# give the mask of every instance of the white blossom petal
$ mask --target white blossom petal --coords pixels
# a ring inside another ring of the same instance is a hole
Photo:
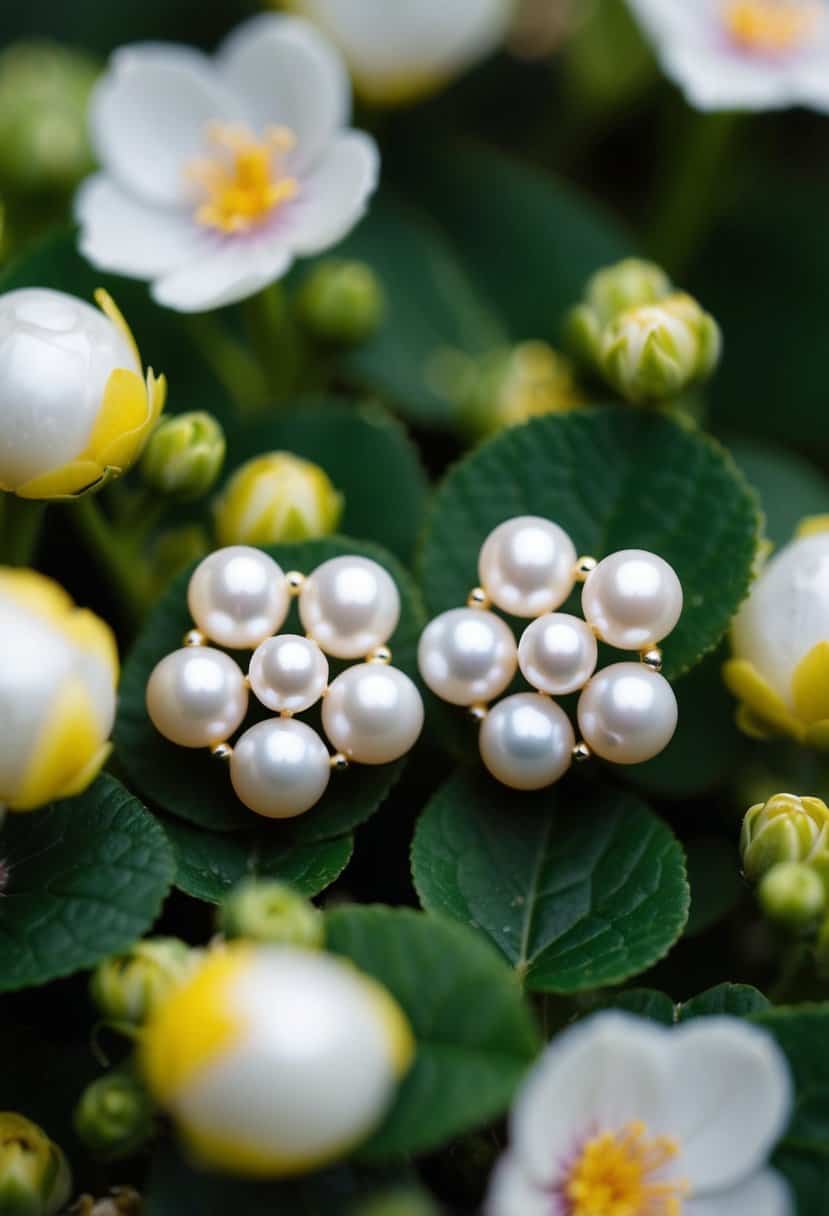
[[[208,311],[239,301],[257,292],[286,273],[293,261],[289,247],[271,237],[270,241],[248,237],[229,237],[209,241],[198,259],[190,261],[155,281],[152,288],[153,298],[162,305],[187,313]]]
[[[534,1185],[515,1156],[507,1152],[501,1156],[492,1173],[484,1207],[484,1216],[551,1216],[551,1198],[549,1192]]]
[[[354,226],[363,215],[369,198],[376,188],[379,175],[379,153],[373,138],[361,132],[348,131],[336,139],[315,170],[303,183],[301,196],[290,215],[290,241],[295,252],[306,255],[315,254],[339,242]]]
[[[781,1175],[772,1170],[763,1170],[747,1180],[728,1190],[716,1193],[704,1199],[686,1201],[683,1207],[683,1216],[794,1216],[795,1208],[789,1185]]]
[[[290,171],[301,175],[309,170],[323,153],[339,130],[348,122],[350,111],[350,84],[345,65],[336,49],[312,26],[300,19],[284,15],[264,14],[245,23],[226,40],[219,52],[218,67],[226,84],[244,100],[249,121],[259,133],[270,125],[285,125],[295,134],[297,144],[285,163]]]
[[[94,265],[109,272],[140,278],[151,278],[167,272],[195,257],[203,232],[194,223],[189,211],[153,206],[125,192],[116,182],[101,173],[88,178],[82,185],[75,199],[75,215],[81,227],[79,247],[82,254]]]

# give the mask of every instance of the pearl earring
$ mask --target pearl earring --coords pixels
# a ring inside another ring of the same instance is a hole
[[[674,691],[661,674],[659,643],[673,630],[682,612],[683,592],[675,571],[661,557],[643,550],[619,551],[599,562],[590,557],[579,557],[571,539],[559,525],[540,517],[522,516],[499,525],[483,543],[478,562],[479,585],[470,593],[466,607],[447,611],[428,624],[419,643],[418,662],[424,683],[443,700],[467,708],[481,724],[479,747],[484,766],[502,783],[520,790],[541,789],[559,780],[574,761],[594,755],[619,764],[634,764],[654,757],[670,743],[678,721]],[[638,652],[640,661],[615,663],[596,674],[599,640],[619,649]],[[577,714],[582,739],[577,743],[569,718],[552,697],[580,691]],[[582,604],[585,620],[557,611],[578,583],[583,583]],[[517,646],[512,631],[492,608],[531,620]],[[534,691],[514,694],[488,708],[512,681],[518,669]]]
[[[189,748],[206,748],[229,763],[231,784],[240,801],[256,813],[269,818],[292,818],[310,809],[324,795],[332,770],[344,770],[351,761],[372,765],[392,763],[412,748],[423,727],[423,706],[417,687],[403,672],[391,666],[392,653],[386,644],[399,623],[400,599],[395,582],[377,562],[356,555],[329,559],[306,577],[298,572],[285,573],[266,553],[243,545],[218,550],[202,561],[191,576],[186,599],[196,627],[185,636],[184,647],[161,660],[147,681],[146,710],[159,733],[174,743]],[[249,727],[232,747],[228,741],[245,720],[250,692],[267,708],[280,715]],[[292,717],[321,701],[323,727],[336,752],[332,757],[316,730]],[[295,597],[305,636],[279,633]],[[253,649],[247,677],[230,656],[208,644],[212,642],[233,650]],[[340,673],[329,685],[329,657],[364,660]]]

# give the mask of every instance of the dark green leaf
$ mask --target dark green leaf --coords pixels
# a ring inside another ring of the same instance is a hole
[[[787,1008],[770,1008],[752,1015],[751,1021],[771,1032],[786,1055],[794,1081],[795,1100],[793,1117],[783,1142],[783,1147],[829,1155],[829,1003]]]
[[[747,1017],[770,1008],[770,1002],[760,991],[750,985],[742,984],[722,983],[690,999],[679,1006],[678,1020],[685,1021],[696,1017],[716,1015],[728,1015],[736,1017]]]
[[[721,837],[700,837],[685,843],[688,876],[691,890],[691,907],[685,936],[692,936],[704,932],[724,917],[735,907],[745,890],[740,874],[740,866],[736,843],[727,841]]]
[[[774,1159],[774,1165],[782,1172],[789,1182],[794,1194],[797,1216],[817,1216],[829,1211],[829,1158],[816,1156],[815,1154],[784,1150],[777,1153]]]
[[[602,1003],[598,1008],[620,1010],[666,1025],[673,1025],[675,1021],[675,1005],[668,995],[657,990],[642,988],[620,992],[607,1001]]]

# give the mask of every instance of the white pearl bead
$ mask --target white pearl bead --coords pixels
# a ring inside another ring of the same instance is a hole
[[[326,658],[316,643],[309,639],[296,635],[287,634],[266,639],[252,655],[249,671],[250,686],[256,696],[266,707],[279,712],[299,713],[315,704],[322,695],[328,682],[329,666]]]
[[[501,618],[488,611],[470,608],[457,608],[441,614],[430,623],[421,636],[418,652],[419,669],[425,683],[437,696],[453,704],[466,706],[489,702],[507,687],[515,674],[517,666],[517,647],[512,631]]]
[[[682,612],[683,594],[680,582],[672,567],[656,554],[636,549],[617,552],[602,560],[588,577],[583,588],[582,605],[585,617],[600,638],[610,645],[623,650],[644,650],[657,644],[673,630]]]
[[[669,744],[676,729],[678,713],[675,695],[669,683],[659,674],[639,663],[623,662],[605,668],[592,679],[581,695],[578,706],[578,719],[583,738],[593,752],[604,759],[619,764],[636,764],[653,758]]]
[[[334,680],[323,702],[322,717],[324,730],[335,749],[357,762],[370,765],[384,764],[398,759],[410,750],[419,737],[423,725],[424,713],[421,697],[414,683],[399,669],[379,663],[366,663],[351,667]]]
[[[556,703],[536,693],[522,693],[505,698],[491,709],[481,727],[479,742],[481,756],[489,772],[502,783],[518,790],[534,790],[546,787],[560,779],[570,766],[575,739],[573,729],[567,715]]]
[[[559,613],[544,615],[526,628],[519,642],[518,659],[521,672],[530,684],[542,692],[554,695],[563,695],[583,688],[595,670],[598,654],[597,642],[590,628],[580,619],[570,615]]]
[[[252,727],[241,736],[234,748],[230,763],[231,782],[238,797],[249,809],[264,817],[278,819],[291,818],[302,814],[317,803],[327,788],[330,776],[330,756],[320,736],[305,723],[292,719],[269,719]]]
[[[201,748],[225,741],[238,728],[247,711],[248,695],[241,670],[231,658],[220,651],[205,647],[196,647],[177,650],[160,661],[153,671],[147,684],[146,699],[148,713],[157,730],[170,741],[184,747]]]
[[[575,582],[574,570],[577,557],[573,542],[559,525],[540,517],[522,515],[498,526],[489,536],[482,547],[479,560],[479,578],[482,586],[493,603],[504,611],[520,617],[533,617],[557,609],[570,594]]]
[[[232,546],[216,551],[202,561],[192,575],[188,589],[188,607],[197,627],[212,641],[232,649],[254,648],[280,628],[288,612],[289,596],[286,578],[278,564],[261,550],[245,546]]]
[[[360,556],[344,556],[324,562],[306,580],[299,598],[299,612],[303,627],[326,653],[338,658],[351,659],[364,657],[377,647],[386,643],[396,628],[400,613],[400,597],[393,579],[377,562]]]

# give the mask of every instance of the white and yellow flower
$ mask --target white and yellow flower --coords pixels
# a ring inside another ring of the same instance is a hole
[[[413,1055],[413,1037],[401,1009],[383,988],[348,963],[324,953],[287,947],[234,943],[213,952],[191,980],[178,989],[147,1024],[139,1056],[146,1080],[157,1101],[171,1113],[189,1149],[207,1164],[235,1173],[266,1178],[305,1172],[342,1155],[368,1135],[384,1114]]]
[[[288,6],[315,21],[344,52],[359,94],[370,102],[382,105],[400,105],[430,94],[495,49],[505,36],[516,11],[516,0],[346,0],[287,0]]]
[[[123,473],[137,459],[162,409],[166,392],[165,377],[156,378],[151,369],[143,376],[139,352],[126,322],[106,292],[95,293],[101,312],[74,296],[47,289],[25,288],[0,295],[0,417],[3,421],[0,442],[0,489],[31,499],[48,499],[74,496],[106,478]]]
[[[326,536],[335,531],[341,517],[344,504],[343,498],[320,466],[286,452],[265,453],[243,464],[232,476],[216,504],[215,513],[217,537],[221,546],[241,544],[259,546],[277,543],[295,542]]]
[[[739,699],[738,723],[747,734],[760,738],[781,734],[822,747],[829,747],[829,517],[814,517],[803,522],[796,537],[762,568],[732,627],[732,658],[724,666],[725,683]]]
[[[655,48],[665,71],[682,89],[690,103],[698,109],[718,111],[765,110],[802,106],[829,112],[829,12],[825,0],[627,0]]]
[[[318,254],[341,240],[361,217],[378,180],[379,160],[376,145],[368,135],[349,129],[350,89],[346,68],[335,48],[309,23],[289,15],[265,14],[245,23],[229,37],[212,60],[189,46],[142,44],[119,49],[95,91],[91,106],[92,139],[103,171],[82,184],[76,203],[82,253],[97,267],[152,282],[157,302],[183,312],[205,311],[241,300],[285,275],[296,256]]]
[[[488,1216],[697,1216],[788,1216],[792,1211],[787,1184],[765,1164],[787,1123],[791,1107],[791,1087],[786,1058],[768,1034],[744,1022],[728,1017],[704,1017],[670,1029],[623,1013],[600,1013],[555,1038],[521,1088],[511,1114],[509,1149],[496,1167],[485,1210]]]
[[[81,793],[97,774],[111,749],[108,741],[115,715],[118,662],[115,640],[110,628],[91,612],[76,608],[66,592],[51,580],[31,570],[0,569],[0,803],[13,811],[29,811],[49,801]]]

